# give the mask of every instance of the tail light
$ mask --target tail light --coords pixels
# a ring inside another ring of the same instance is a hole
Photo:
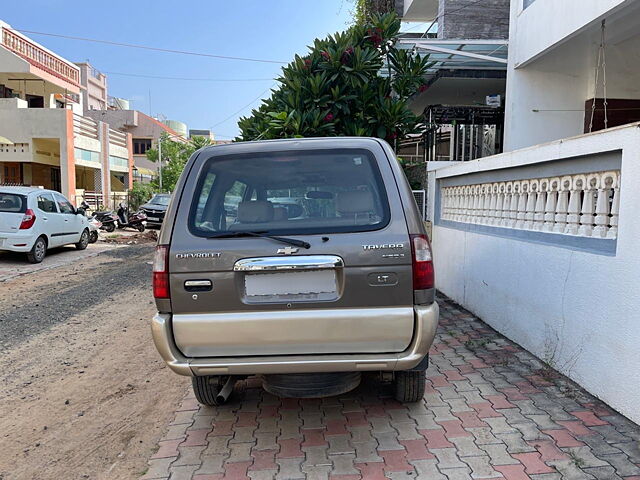
[[[36,219],[36,215],[32,209],[27,209],[23,216],[21,223],[19,227],[20,230],[26,230],[31,228],[34,224]]]
[[[169,299],[170,297],[169,281],[168,262],[168,256],[169,250],[168,246],[163,246],[161,245],[156,247],[153,265],[153,291],[155,299]]]
[[[413,270],[413,290],[422,290],[434,288],[434,272],[431,249],[427,236],[421,235],[411,235],[412,260]]]

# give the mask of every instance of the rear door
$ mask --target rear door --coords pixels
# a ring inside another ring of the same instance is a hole
[[[13,234],[18,233],[21,222],[27,207],[27,196],[5,192],[0,192],[0,246],[2,248],[7,240],[7,236],[2,234]]]
[[[299,142],[317,148],[289,150],[256,151],[240,155],[217,156],[197,162],[186,184],[176,216],[170,252],[170,284],[174,334],[177,345],[188,356],[213,356],[400,352],[409,345],[413,334],[413,301],[411,259],[408,232],[392,169],[381,147],[369,139],[345,148],[326,148],[327,143],[311,141]],[[310,249],[253,235],[266,234],[309,242]]]

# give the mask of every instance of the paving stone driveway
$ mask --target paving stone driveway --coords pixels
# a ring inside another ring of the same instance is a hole
[[[552,480],[559,479],[640,479],[640,428],[553,371],[546,370],[540,361],[450,301],[440,298],[441,318],[438,336],[432,350],[425,398],[422,403],[402,405],[393,400],[390,389],[373,378],[365,378],[359,389],[339,397],[316,400],[280,399],[263,391],[255,378],[239,383],[230,404],[217,408],[199,407],[190,393],[186,396],[152,460],[144,479],[326,479],[414,479],[443,480],[492,478]]]

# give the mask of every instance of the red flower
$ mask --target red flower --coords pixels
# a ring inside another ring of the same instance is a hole
[[[391,140],[391,141],[396,139],[398,135],[397,134],[396,132],[392,132],[387,136],[387,140]]]
[[[418,89],[421,93],[425,91],[429,88],[427,84],[422,84]]]
[[[327,51],[323,51],[322,50],[321,55],[325,60],[329,60],[330,58],[330,56],[328,52]]]
[[[330,122],[334,119],[334,115],[332,113],[328,113],[324,118],[325,123],[326,122]]]
[[[302,68],[308,69],[312,64],[312,63],[311,59],[305,59],[304,62],[304,67]]]
[[[352,47],[348,47],[343,53],[341,57],[341,62],[342,64],[346,64],[349,60],[354,51]]]

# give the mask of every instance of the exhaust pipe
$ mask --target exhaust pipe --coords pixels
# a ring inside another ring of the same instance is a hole
[[[223,387],[219,392],[216,397],[216,403],[219,405],[225,404],[229,397],[232,392],[237,379],[232,376],[229,376],[226,382]]]

